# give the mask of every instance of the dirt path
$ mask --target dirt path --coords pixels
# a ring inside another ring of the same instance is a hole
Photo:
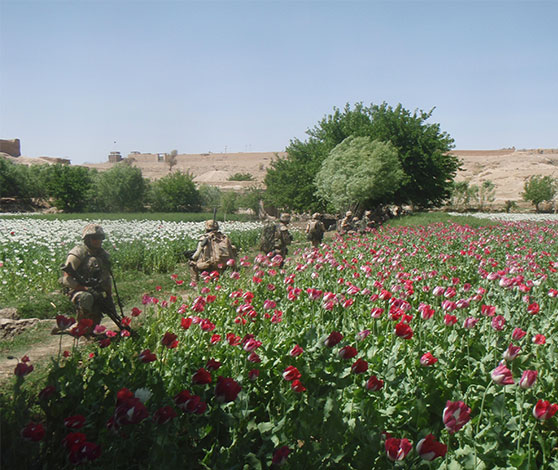
[[[46,369],[51,365],[50,358],[56,357],[60,351],[66,350],[71,351],[74,345],[74,338],[69,335],[51,335],[48,333],[56,324],[56,320],[43,320],[41,323],[41,331],[37,332],[40,337],[37,342],[30,344],[26,347],[19,346],[15,346],[13,350],[2,351],[0,358],[0,384],[4,383],[14,376],[14,370],[18,362],[24,354],[28,356],[35,372]],[[111,329],[115,327],[110,319],[104,319],[102,323],[106,327]],[[12,356],[17,359],[8,359],[8,356]],[[82,340],[77,345],[83,344]],[[46,333],[42,330],[46,329]]]

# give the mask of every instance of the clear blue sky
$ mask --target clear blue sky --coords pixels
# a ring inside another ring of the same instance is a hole
[[[436,107],[432,119],[454,138],[457,149],[477,149],[558,147],[558,1],[221,1],[106,1],[0,0],[0,138],[21,138],[24,156],[63,156],[76,163],[105,161],[110,151],[166,152],[176,148],[181,153],[265,151],[283,151],[292,138],[306,139],[305,131],[336,107],[355,102],[399,104],[411,110]]]

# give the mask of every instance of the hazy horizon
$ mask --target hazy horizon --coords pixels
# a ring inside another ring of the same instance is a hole
[[[558,148],[558,27],[558,2],[550,1],[254,1],[132,1],[0,0],[0,139],[20,138],[22,155],[31,157],[46,156],[68,158],[75,164],[104,162],[111,151],[161,153],[176,149],[180,154],[259,152],[282,152],[292,139],[306,139],[305,131],[326,115],[348,103],[401,105],[410,110],[435,108],[431,119],[454,138],[456,150]]]

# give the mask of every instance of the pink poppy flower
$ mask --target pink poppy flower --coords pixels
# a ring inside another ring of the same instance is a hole
[[[538,375],[538,371],[532,370],[525,370],[522,374],[519,384],[522,389],[527,389],[532,387],[536,381]]]
[[[511,372],[506,366],[506,365],[502,363],[496,367],[491,373],[491,377],[494,382],[499,385],[512,385],[515,383]]]
[[[515,359],[519,355],[521,351],[521,347],[510,344],[506,350],[503,355],[503,358],[507,361],[511,361]]]
[[[501,315],[499,315],[492,318],[491,325],[494,330],[499,331],[503,330],[504,327],[506,322],[505,318]]]
[[[526,334],[526,332],[520,328],[515,328],[512,333],[512,339],[517,340],[522,339]]]
[[[443,415],[442,417],[444,425],[450,434],[452,434],[460,430],[470,419],[471,410],[464,402],[460,401],[455,402],[447,401],[446,406],[443,411]]]

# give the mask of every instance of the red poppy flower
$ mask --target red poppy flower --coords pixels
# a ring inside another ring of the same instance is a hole
[[[139,316],[142,312],[139,308],[135,307],[133,307],[131,311],[131,315],[134,317],[135,317]]]
[[[332,331],[328,337],[324,342],[324,344],[328,347],[332,347],[336,345],[343,339],[343,335],[336,331]]]
[[[273,453],[272,464],[280,466],[286,463],[288,456],[291,452],[288,446],[282,446],[282,447],[275,449]]]
[[[164,406],[155,411],[153,415],[153,421],[160,425],[165,424],[169,422],[177,416],[177,414],[173,407],[169,406]]]
[[[241,390],[241,386],[232,378],[225,378],[219,375],[217,382],[215,390],[215,394],[217,401],[224,403],[232,402],[237,398],[238,394]]]
[[[401,439],[393,438],[388,438],[385,442],[385,447],[388,458],[393,461],[399,461],[403,460],[412,449],[412,444],[409,440],[405,438]]]
[[[77,465],[86,462],[92,462],[99,458],[101,454],[101,450],[100,446],[94,443],[87,441],[76,445],[70,450],[69,459],[70,463]]]
[[[39,423],[30,422],[21,430],[21,435],[23,439],[35,442],[41,441],[44,437],[45,433],[44,427]]]
[[[175,348],[178,346],[177,335],[173,333],[169,332],[166,332],[163,337],[162,340],[162,344],[168,348],[171,349]]]
[[[413,330],[408,324],[401,322],[395,326],[395,334],[400,337],[406,340],[412,339],[413,335]]]
[[[146,363],[152,362],[156,360],[157,359],[155,354],[153,353],[148,349],[145,350],[139,354],[138,358],[139,358],[141,362]]]
[[[206,369],[210,371],[213,371],[219,369],[222,363],[212,358],[211,358],[207,361],[206,365]]]
[[[552,404],[548,401],[539,399],[538,401],[533,409],[533,414],[535,418],[541,420],[545,420],[551,418],[558,410],[558,404]]]
[[[291,365],[286,367],[282,375],[285,380],[290,381],[297,379],[300,379],[301,375],[297,368]]]
[[[85,417],[82,415],[76,415],[68,417],[64,421],[64,426],[71,429],[80,429],[85,423]]]
[[[67,450],[71,450],[76,445],[84,443],[87,439],[85,434],[80,432],[72,432],[67,435],[63,440],[63,444],[64,446]]]
[[[300,393],[306,391],[306,389],[300,381],[301,380],[296,379],[291,382],[291,389],[298,393]]]
[[[534,315],[540,312],[540,307],[538,303],[534,302],[529,305],[527,309],[528,313]]]
[[[303,353],[303,348],[298,345],[295,345],[288,354],[292,357],[297,357]]]
[[[202,384],[200,385],[212,383],[211,382],[212,380],[211,375],[206,369],[202,368],[201,368],[193,375],[192,379],[192,383],[195,384]]]
[[[341,358],[344,359],[350,359],[354,358],[357,354],[357,349],[351,346],[346,346],[342,348],[341,348],[338,353]]]
[[[432,434],[428,434],[427,436],[419,441],[416,447],[417,452],[421,458],[427,461],[431,461],[439,457],[444,457],[447,452],[447,447],[445,444],[438,442]]]
[[[356,374],[365,373],[368,369],[368,363],[364,360],[360,358],[351,366],[351,371]]]
[[[38,396],[39,400],[47,400],[53,395],[56,390],[56,388],[52,385],[48,385],[39,392]]]
[[[378,379],[375,375],[371,377],[367,380],[366,386],[367,390],[373,391],[377,391],[383,388],[384,384],[384,380]]]
[[[56,318],[57,328],[62,331],[65,330],[75,323],[75,319],[72,317],[67,317],[63,315],[57,315]]]
[[[23,377],[27,375],[31,372],[32,372],[34,368],[33,365],[25,363],[26,362],[19,362],[16,366],[14,370],[14,374],[19,377]]]

